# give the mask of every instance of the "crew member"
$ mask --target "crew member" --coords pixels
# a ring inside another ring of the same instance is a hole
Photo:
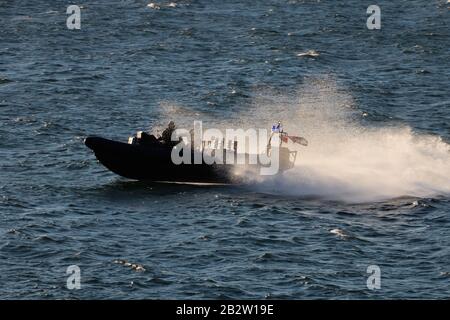
[[[171,138],[172,134],[175,130],[175,123],[172,121],[170,121],[167,128],[162,132],[162,137],[161,137],[163,142],[167,144],[171,144],[172,142]]]

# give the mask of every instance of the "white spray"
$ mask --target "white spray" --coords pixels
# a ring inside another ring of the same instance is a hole
[[[406,126],[386,127],[376,127],[362,126],[360,119],[367,115],[354,107],[354,103],[348,94],[336,86],[334,81],[327,79],[313,80],[300,89],[300,96],[293,99],[281,98],[281,103],[266,107],[260,104],[261,110],[280,109],[275,113],[284,115],[284,128],[295,135],[299,134],[306,137],[310,142],[307,148],[291,146],[299,151],[295,167],[282,175],[261,180],[256,184],[256,188],[261,191],[300,196],[310,196],[333,200],[356,202],[375,201],[405,196],[425,197],[450,194],[450,145],[437,136],[415,134],[411,128]]]
[[[305,80],[305,85],[298,90],[298,94],[280,94],[266,91],[258,95],[251,107],[240,113],[233,119],[223,119],[219,121],[213,117],[205,117],[205,114],[187,118],[183,111],[179,121],[205,120],[218,128],[269,128],[274,122],[282,121],[284,129],[293,135],[300,135],[308,139],[309,147],[289,146],[298,150],[296,166],[282,175],[270,177],[253,176],[248,178],[256,183],[251,184],[256,191],[295,196],[315,197],[331,200],[355,202],[376,201],[404,196],[425,197],[450,194],[450,145],[437,136],[417,134],[408,126],[375,127],[361,124],[366,114],[356,107],[351,95],[345,90],[337,86],[334,80],[328,77]],[[169,113],[172,118],[180,113]]]

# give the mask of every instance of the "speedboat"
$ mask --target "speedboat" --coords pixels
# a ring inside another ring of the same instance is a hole
[[[213,150],[213,154],[223,151],[223,155],[231,152],[235,155],[234,159],[240,156],[245,159],[244,164],[237,164],[233,161],[225,161],[221,163],[210,163],[202,157],[201,162],[196,164],[186,163],[175,164],[172,158],[173,150],[180,146],[172,144],[167,144],[154,136],[141,131],[135,136],[129,138],[128,142],[115,141],[95,136],[90,136],[85,139],[85,145],[93,151],[99,162],[111,171],[123,177],[135,180],[159,182],[178,182],[232,184],[245,182],[250,177],[249,173],[256,174],[266,165],[260,163],[250,164],[250,155],[246,153],[237,154],[237,141],[231,144],[232,150],[223,148]],[[297,152],[282,146],[279,150],[279,173],[288,170],[294,166]],[[187,151],[191,153],[191,159],[195,158],[195,153],[203,152],[192,147],[179,151],[182,153]],[[211,146],[211,141],[202,141],[203,150]]]

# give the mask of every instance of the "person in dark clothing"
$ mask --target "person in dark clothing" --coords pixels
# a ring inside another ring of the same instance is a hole
[[[171,139],[172,134],[175,130],[176,129],[175,125],[173,121],[170,121],[167,128],[162,132],[162,136],[161,137],[162,141],[166,144],[172,144],[173,142]]]

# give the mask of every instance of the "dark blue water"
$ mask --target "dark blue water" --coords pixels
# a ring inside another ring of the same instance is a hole
[[[446,0],[420,1],[377,1],[382,13],[381,31],[366,29],[368,1],[187,1],[161,2],[159,11],[146,6],[150,1],[131,0],[89,1],[82,4],[81,30],[66,29],[67,1],[0,1],[0,299],[221,298],[447,298],[450,292],[450,144],[450,50],[449,5]],[[120,178],[104,169],[82,142],[90,133],[124,141],[137,130],[163,124],[171,117],[182,122],[196,118],[210,122],[252,125],[252,115],[261,122],[286,121],[286,129],[306,135],[312,146],[304,151],[293,174],[247,187],[145,184]],[[76,264],[81,268],[81,290],[66,289],[66,267]],[[366,287],[367,265],[381,267],[381,289],[373,291]],[[117,262],[118,258],[142,265],[146,271],[140,272]],[[318,57],[297,56],[309,50],[318,51]]]

